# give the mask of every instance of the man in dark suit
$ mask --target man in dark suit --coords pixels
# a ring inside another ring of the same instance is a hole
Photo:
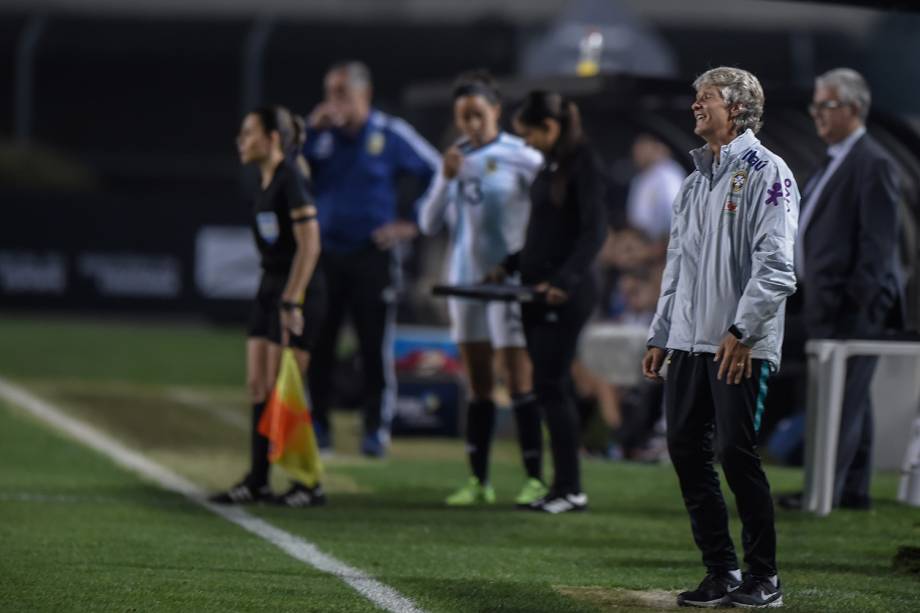
[[[864,77],[851,69],[839,68],[818,76],[810,109],[819,137],[828,144],[827,155],[821,167],[806,184],[802,200],[795,263],[803,294],[801,315],[807,338],[875,338],[891,325],[899,327],[904,317],[900,314],[902,286],[897,259],[899,187],[895,162],[866,131],[865,121],[872,98]],[[834,490],[834,506],[869,509],[873,423],[869,388],[879,358],[861,355],[848,360]],[[784,508],[801,508],[801,494],[781,496],[777,502]]]

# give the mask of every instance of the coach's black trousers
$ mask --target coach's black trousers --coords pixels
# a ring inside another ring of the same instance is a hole
[[[350,316],[358,338],[363,376],[364,429],[367,434],[389,426],[395,401],[395,375],[392,354],[392,335],[395,322],[395,291],[392,286],[394,261],[391,252],[378,249],[369,243],[366,247],[343,253],[323,251],[319,263],[325,275],[327,290],[327,313],[311,358],[309,380],[314,419],[328,430],[328,417],[338,337],[346,314]]]
[[[579,419],[575,405],[571,380],[571,367],[576,354],[579,336],[596,303],[593,283],[589,280],[582,283],[570,293],[570,297],[564,304],[553,307],[538,303],[522,303],[522,316],[528,352],[532,361],[534,392],[542,409],[549,432],[554,466],[554,478],[552,489],[555,493],[564,494],[581,492],[579,457]]]
[[[770,366],[762,360],[753,360],[752,377],[734,386],[716,378],[720,364],[713,361],[713,354],[694,354],[673,350],[666,375],[665,394],[669,452],[678,476],[685,505],[690,516],[692,532],[708,572],[722,572],[739,568],[728,525],[728,516],[714,463],[718,458],[735,498],[742,525],[742,539],[747,567],[751,573],[761,576],[776,575],[776,542],[773,504],[769,486],[757,450],[757,437]]]

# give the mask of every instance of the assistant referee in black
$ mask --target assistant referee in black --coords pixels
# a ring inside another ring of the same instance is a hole
[[[305,139],[305,123],[283,107],[272,106],[257,109],[245,115],[238,139],[240,162],[258,167],[260,182],[252,197],[251,223],[261,262],[262,276],[251,314],[246,348],[247,380],[252,407],[250,470],[241,481],[226,491],[212,496],[210,501],[222,504],[266,502],[292,507],[307,507],[325,504],[325,496],[319,484],[293,483],[289,490],[275,497],[269,487],[269,440],[258,432],[258,425],[279,371],[282,352],[286,347],[292,348],[302,375],[306,375],[310,357],[325,311],[326,295],[323,273],[316,266],[320,251],[320,237],[315,208],[306,186],[306,163],[299,153]]]

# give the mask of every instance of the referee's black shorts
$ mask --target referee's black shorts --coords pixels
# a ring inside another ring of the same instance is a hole
[[[266,339],[279,345],[282,340],[280,317],[281,297],[288,278],[287,274],[280,274],[265,272],[262,277],[249,320],[248,336]],[[303,306],[304,327],[302,335],[290,336],[290,347],[310,352],[314,346],[326,311],[326,290],[322,271],[317,268],[306,291]]]

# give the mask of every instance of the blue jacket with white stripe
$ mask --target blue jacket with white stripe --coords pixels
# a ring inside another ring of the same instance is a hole
[[[428,187],[441,164],[440,154],[404,120],[373,110],[367,122],[355,136],[336,129],[308,132],[304,153],[311,166],[312,182],[324,250],[339,252],[351,251],[368,244],[375,229],[397,219],[397,178],[404,173],[417,177]]]

